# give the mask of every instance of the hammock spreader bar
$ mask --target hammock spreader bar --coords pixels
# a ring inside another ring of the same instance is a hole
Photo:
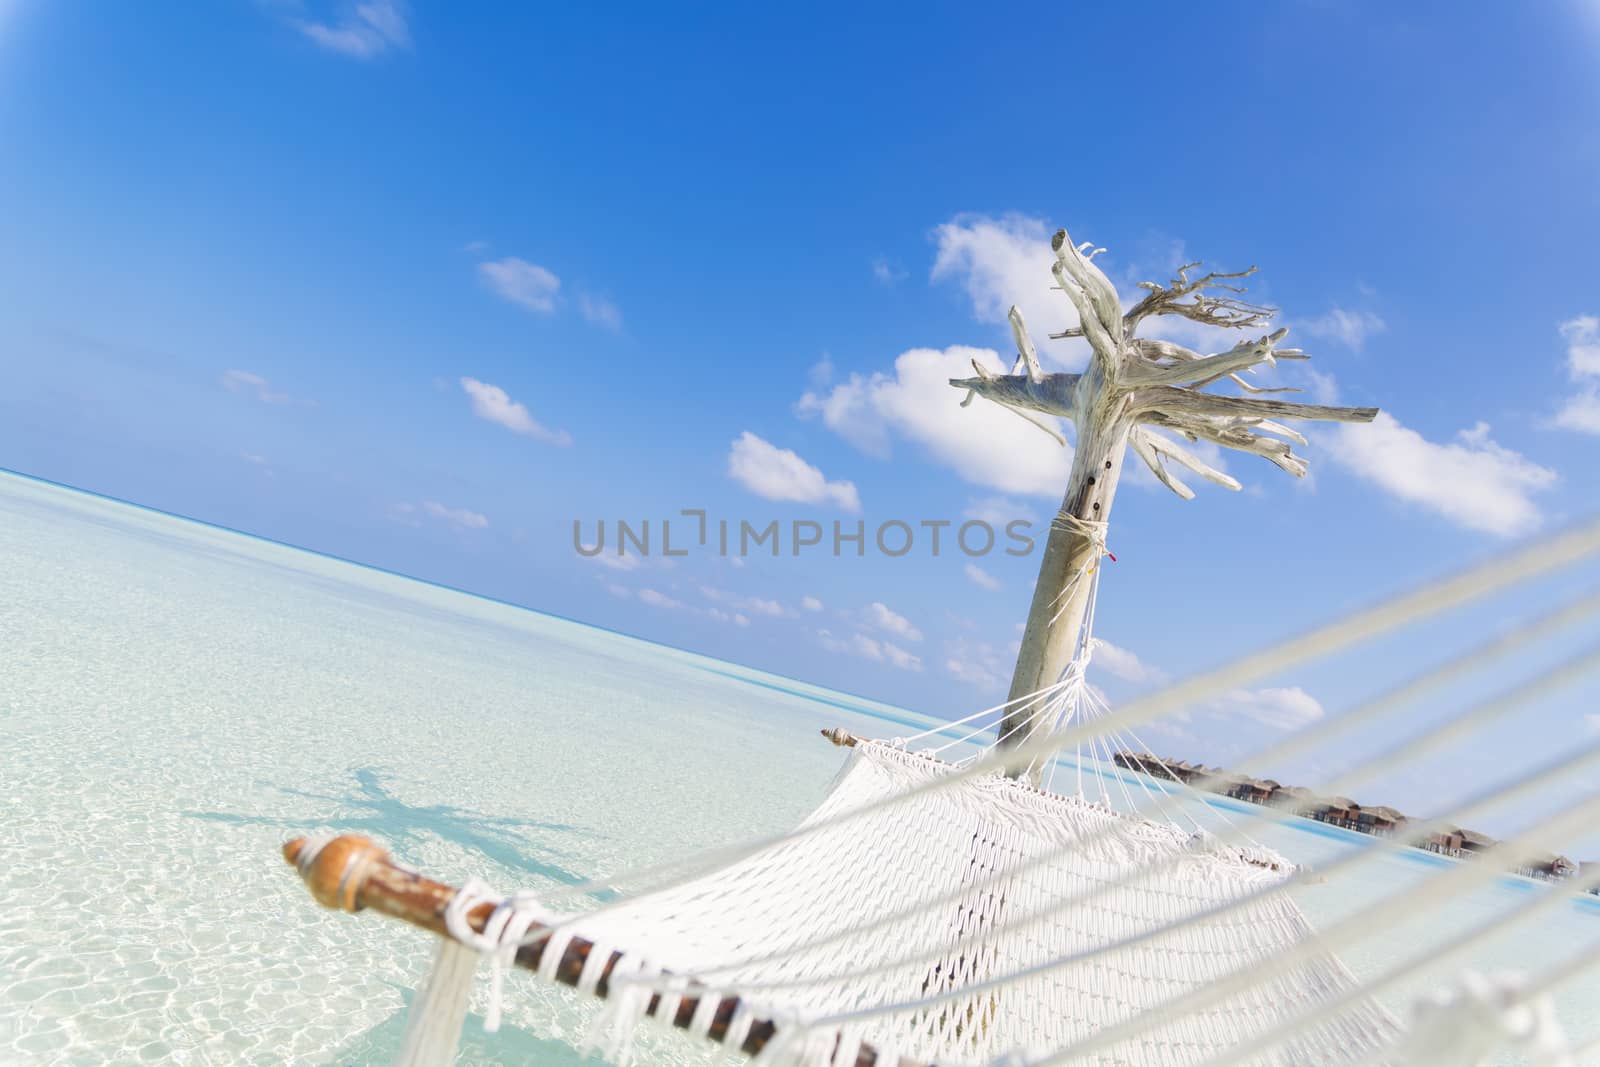
[[[326,842],[301,874],[315,900],[329,909],[352,912],[370,909],[450,939],[445,910],[459,890],[394,863],[388,851],[364,835],[346,834]],[[592,942],[574,935],[567,944],[554,976],[556,981],[575,988],[594,947]],[[537,935],[548,928],[535,923],[528,928],[525,942],[516,950],[515,965],[537,973],[547,941]],[[741,1002],[736,996],[720,998],[706,1037],[721,1043]],[[759,1018],[752,1023],[739,1051],[754,1057],[775,1035],[776,1023]],[[676,1028],[689,1029],[700,1003],[698,996],[683,994],[671,1023]],[[467,921],[475,932],[482,933],[495,905],[485,901],[467,911]],[[612,970],[625,953],[613,950],[594,988],[595,996],[607,998]],[[309,839],[300,836],[285,843],[282,850],[285,860],[299,871],[299,858]],[[862,1043],[854,1067],[878,1067],[880,1057],[872,1046]],[[661,999],[658,993],[650,997],[646,1014],[654,1017]],[[898,1067],[933,1067],[900,1058]]]

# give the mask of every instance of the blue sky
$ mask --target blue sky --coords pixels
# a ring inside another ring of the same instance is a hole
[[[1006,306],[1022,306],[1037,337],[1076,321],[1045,270],[1056,225],[1110,249],[1100,262],[1125,292],[1189,259],[1263,270],[1253,285],[1316,359],[1283,370],[1312,396],[1383,407],[1372,428],[1312,428],[1308,480],[1230,453],[1241,494],[1202,484],[1186,503],[1132,470],[1116,503],[1099,623],[1105,688],[1115,697],[1212,663],[1592,512],[1600,489],[1600,210],[1600,7],[1587,3],[1222,3],[1152,12],[1032,4],[999,18],[968,5],[933,5],[912,21],[890,8],[696,8],[293,2],[111,5],[0,2],[0,465],[927,711],[955,715],[1002,699],[1038,556],[791,557],[651,559],[616,567],[575,555],[572,520],[661,519],[688,507],[755,524],[1026,517],[1041,528],[1058,503],[1067,453],[1002,410],[961,409],[943,381],[977,350],[1010,364]],[[1479,614],[1242,692],[1151,743],[1180,755],[1222,760],[1350,703],[1429,654],[1501,623]],[[1372,799],[1427,808],[1441,783],[1593,737],[1600,706],[1580,691],[1542,704],[1465,753]],[[1506,619],[1563,587],[1555,582],[1508,602]],[[1283,770],[1310,776],[1352,755],[1340,751]],[[1046,363],[1071,370],[1083,353],[1047,343]]]

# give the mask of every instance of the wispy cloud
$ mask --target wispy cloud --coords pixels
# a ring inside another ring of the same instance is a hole
[[[873,602],[863,610],[863,618],[867,624],[882,631],[909,641],[922,641],[923,635],[908,619],[894,611],[881,602]]]
[[[819,504],[831,503],[846,511],[859,511],[861,506],[857,489],[851,481],[828,481],[821,471],[791,450],[779,448],[747,431],[732,443],[728,459],[728,475],[752,492],[767,499]]]
[[[622,330],[622,319],[620,310],[615,303],[605,298],[589,293],[580,291],[578,298],[579,311],[586,320],[614,332]]]
[[[815,597],[807,595],[802,598],[801,604],[804,609],[811,612],[820,612],[824,610],[824,605],[822,601]]]
[[[1565,402],[1553,421],[1558,427],[1600,436],[1600,316],[1581,315],[1560,324],[1559,330],[1567,345],[1566,356],[1568,375],[1578,388]]]
[[[818,633],[818,637],[824,648],[834,652],[852,655],[875,662],[882,662],[903,670],[918,672],[922,671],[922,661],[920,657],[890,642],[856,632],[845,638],[837,637],[828,630],[822,628]]]
[[[462,377],[458,382],[469,397],[473,413],[478,417],[497,424],[517,434],[564,447],[572,444],[572,437],[565,430],[550,430],[535,420],[524,405],[511,399],[505,391],[499,387],[470,377]]]
[[[479,530],[489,527],[489,520],[485,515],[465,508],[451,508],[432,500],[417,505],[407,502],[397,503],[390,508],[390,517],[407,525],[420,526],[419,517],[423,516],[436,520],[458,530]]]
[[[219,380],[220,384],[231,391],[251,396],[263,403],[272,404],[287,404],[295,402],[295,398],[287,393],[272,389],[269,382],[264,378],[251,372],[231,368],[223,374]]]
[[[1000,589],[1001,585],[999,579],[975,564],[968,562],[963,569],[968,579],[982,588],[992,591]]]
[[[1287,730],[1303,727],[1324,717],[1325,711],[1320,702],[1300,687],[1281,687],[1253,690],[1235,690],[1219,698],[1210,705],[1210,710],[1222,715],[1246,718],[1270,727]]]
[[[778,600],[734,593],[708,585],[701,585],[700,592],[705,598],[728,609],[737,608],[746,612],[772,617],[780,617],[790,614]]]
[[[1295,328],[1308,336],[1333,339],[1354,351],[1362,350],[1367,339],[1388,329],[1385,321],[1375,313],[1363,310],[1352,310],[1336,307],[1321,316],[1296,323]]]
[[[1518,535],[1538,527],[1543,516],[1533,496],[1554,486],[1558,474],[1493,441],[1488,423],[1480,422],[1458,433],[1454,441],[1443,444],[1431,442],[1384,411],[1370,425],[1344,424],[1335,430],[1336,444],[1330,454],[1334,462],[1398,498],[1421,506],[1463,527],[1502,536]]]
[[[872,261],[872,273],[875,280],[886,286],[893,286],[906,279],[909,275],[905,270],[884,257],[878,257]]]
[[[411,38],[404,7],[396,0],[365,0],[348,6],[339,18],[330,21],[296,20],[293,25],[306,37],[324,49],[360,59],[371,59],[392,48],[404,48],[410,45]]]
[[[642,602],[648,605],[669,610],[680,608],[684,606],[681,602],[652,588],[642,588],[636,594],[637,598]]]
[[[987,642],[965,638],[956,638],[945,643],[944,670],[952,677],[988,692],[1000,691],[1006,684],[1016,655],[1015,649],[1004,649]]]
[[[562,282],[555,274],[544,267],[515,256],[479,263],[478,270],[486,284],[502,298],[539,314],[553,314]]]
[[[422,506],[424,513],[459,529],[482,529],[488,527],[489,521],[485,515],[465,508],[449,508],[435,501],[425,501]]]
[[[1134,652],[1100,638],[1095,638],[1093,642],[1093,663],[1117,678],[1134,683],[1159,682],[1165,679],[1165,673],[1146,663]]]
[[[242,461],[258,469],[264,477],[271,479],[276,478],[276,472],[271,468],[269,460],[262,455],[246,451],[241,451],[238,456]]]

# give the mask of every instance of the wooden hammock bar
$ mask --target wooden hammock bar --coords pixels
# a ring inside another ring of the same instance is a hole
[[[350,834],[328,840],[302,874],[314,899],[328,909],[353,912],[369,909],[450,938],[444,914],[457,889],[395,864],[387,851],[366,836]],[[568,943],[555,973],[556,981],[575,988],[595,945],[575,936]],[[550,928],[535,924],[527,928],[528,941],[516,950],[515,965],[530,971],[538,971],[547,940],[539,936]],[[721,998],[706,1036],[719,1043],[724,1039],[740,1002],[738,997]],[[777,1026],[768,1019],[754,1020],[739,1050],[752,1056],[760,1052],[773,1037]],[[670,1023],[680,1029],[688,1029],[700,1003],[698,997],[684,994]],[[486,901],[469,910],[466,917],[473,930],[482,933],[495,905]],[[601,999],[609,995],[609,979],[623,952],[612,952],[594,989]],[[287,862],[298,870],[301,853],[309,842],[303,836],[286,842],[282,851]],[[878,1067],[877,1050],[863,1043],[855,1061],[855,1067]],[[657,993],[649,1001],[647,1013],[654,1016],[661,999]],[[899,1067],[930,1067],[901,1058]]]

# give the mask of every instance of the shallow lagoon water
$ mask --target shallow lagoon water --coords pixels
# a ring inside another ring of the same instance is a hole
[[[841,759],[816,733],[835,724],[872,737],[914,733],[933,721],[908,711],[24,478],[0,473],[0,1021],[0,1063],[382,1064],[398,1043],[406,1006],[431,957],[431,938],[376,916],[337,916],[317,908],[277,855],[282,839],[306,831],[360,830],[387,841],[400,859],[453,882],[475,874],[502,888],[554,889],[792,825],[822,797]],[[491,1037],[469,1019],[462,1064],[579,1063],[562,1037],[580,1035],[590,1007],[521,977],[510,980],[505,1028]],[[1356,972],[1369,975],[1543,889],[1510,876],[1407,929],[1345,954]],[[1473,956],[1482,969],[1535,968],[1600,944],[1600,899],[1579,900]],[[1325,923],[1451,862],[1415,852],[1297,894],[1312,921]],[[1366,839],[1304,820],[1276,819],[1256,836],[1301,863],[1324,864]],[[1578,1038],[1600,1036],[1600,975],[1561,992],[1562,1023]],[[1397,1010],[1436,974],[1390,997]]]

